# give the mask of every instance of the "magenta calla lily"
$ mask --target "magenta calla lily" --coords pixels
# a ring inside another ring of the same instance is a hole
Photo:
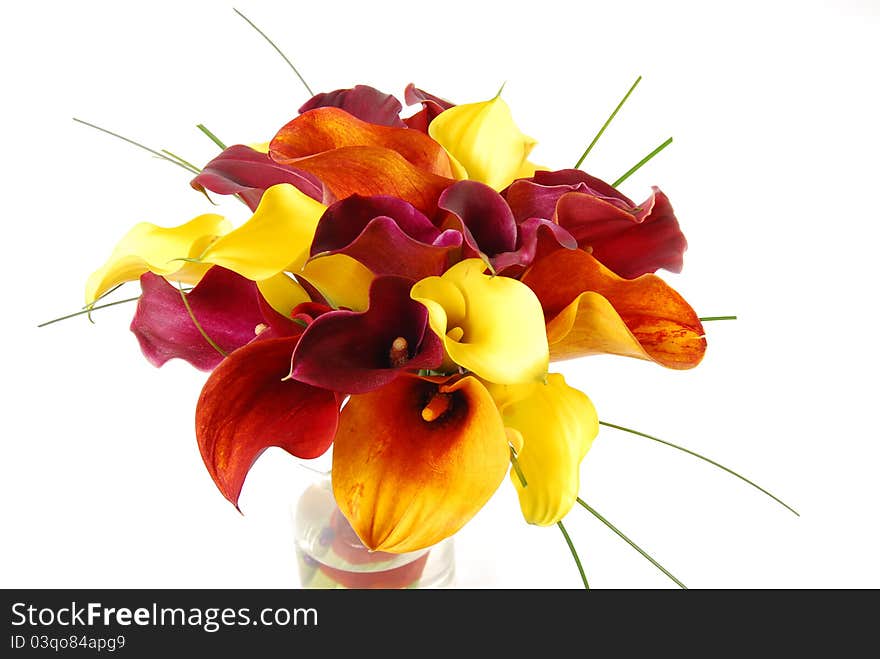
[[[423,213],[407,202],[390,196],[370,196],[353,195],[330,206],[318,222],[311,248],[311,256],[330,254],[344,254],[360,262],[376,275],[397,275],[417,280],[428,276],[441,274],[451,262],[462,243],[462,235],[457,231],[439,231]]]
[[[406,370],[437,368],[443,361],[443,345],[428,325],[428,312],[424,306],[410,298],[413,282],[406,278],[383,276],[374,280],[370,290],[370,307],[364,312],[341,310],[324,314],[313,322],[302,336],[292,359],[290,376],[301,382],[343,393],[360,394],[369,392],[388,384]]]
[[[254,339],[261,325],[266,325],[266,316],[272,308],[260,304],[261,297],[256,284],[228,270],[216,266],[211,268],[193,290],[185,294],[190,310],[184,303],[181,290],[161,277],[147,272],[140,279],[142,291],[130,329],[136,336],[146,358],[155,366],[160,367],[172,358],[181,358],[200,370],[211,370],[221,362],[224,356],[217,348],[229,353]],[[202,331],[215,343],[216,348],[207,341]]]

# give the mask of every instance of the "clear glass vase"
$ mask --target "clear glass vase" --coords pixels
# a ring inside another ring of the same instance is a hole
[[[406,588],[435,588],[452,587],[454,579],[454,551],[452,538],[448,538],[434,546],[423,550],[402,554],[369,551],[361,542],[337,506],[333,494],[329,474],[323,474],[304,490],[292,510],[296,550],[301,586],[305,588],[393,589]]]

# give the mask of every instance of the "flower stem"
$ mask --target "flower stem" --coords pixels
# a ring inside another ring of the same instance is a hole
[[[624,174],[611,185],[616,188],[634,173],[670,144],[671,144],[674,138],[670,137],[651,152]]]
[[[557,524],[563,535],[575,562],[586,590],[591,590],[588,581],[577,552],[566,529],[560,520]]]
[[[589,153],[603,134],[606,129],[635,89],[641,80],[641,75],[637,78],[628,91],[608,118],[581,156],[575,165],[575,169],[579,168]]]
[[[598,424],[643,437],[674,448],[691,455],[727,472],[757,489],[777,502],[794,514],[800,518],[800,515],[796,510],[774,495],[742,475],[723,465],[684,447],[672,443],[642,432],[600,420]]]
[[[181,298],[188,314],[193,323],[199,332],[209,345],[217,351],[224,358],[228,356],[228,353],[221,348],[218,344],[213,341],[203,328],[196,318],[188,301],[186,292],[185,292],[182,287],[179,289]]]
[[[578,496],[577,502],[592,514],[610,529],[662,572],[681,588],[687,590],[686,586],[648,554],[637,545],[600,514]]]
[[[240,11],[234,8],[232,9],[266,40],[281,56],[297,76],[311,96],[315,95],[314,93],[303,77],[293,64],[273,41],[258,27]]]
[[[227,148],[225,144],[218,138],[206,127],[201,123],[196,126],[201,131],[218,146],[221,150],[225,150]]]
[[[514,470],[517,476],[520,481],[523,488],[527,487],[528,485],[527,481],[523,473],[518,461],[518,457],[516,452],[513,446],[509,444],[510,455],[510,459]]]
[[[733,320],[737,320],[737,316],[733,315],[729,316],[725,316],[703,317],[698,318],[701,322],[714,321]]]
[[[110,135],[140,148],[151,153],[159,158],[183,168],[191,173],[198,174],[200,170],[183,162],[170,157],[159,151],[153,149],[133,140],[96,125],[74,117],[73,120],[77,122],[95,129]]]

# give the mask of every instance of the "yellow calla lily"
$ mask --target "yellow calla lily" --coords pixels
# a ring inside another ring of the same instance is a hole
[[[455,265],[440,276],[428,277],[416,283],[411,290],[411,297],[424,305],[428,310],[431,329],[443,340],[447,355],[454,362],[488,381],[503,384],[513,384],[532,381],[543,381],[548,368],[549,352],[540,302],[529,288],[515,279],[483,274],[485,263],[479,259],[468,259]]]
[[[316,226],[326,207],[300,191],[292,185],[284,183],[269,187],[265,192],[252,218],[244,224],[215,242],[201,255],[201,261],[222,266],[254,281],[266,280],[288,269],[296,271],[305,263]]]
[[[490,386],[490,391],[499,406],[505,426],[522,435],[522,447],[517,450],[517,463],[526,485],[513,468],[510,473],[510,478],[518,492],[522,513],[528,523],[544,526],[555,524],[569,512],[578,495],[580,465],[598,432],[598,418],[593,404],[585,394],[567,385],[562,374],[548,374],[547,384],[531,384],[531,392],[525,397],[520,389],[511,397],[511,390]]]
[[[284,273],[280,273],[270,278],[256,282],[260,293],[273,309],[284,316],[289,317],[292,310],[298,305],[311,300],[309,295],[299,283]]]
[[[509,107],[499,95],[488,101],[454,106],[440,113],[429,125],[429,135],[448,152],[455,165],[462,167],[468,178],[484,183],[497,190],[505,188],[516,178],[533,174],[535,166],[526,160],[536,141],[523,134],[514,122]]]
[[[305,279],[317,289],[331,305],[338,308],[343,307],[356,311],[365,311],[369,305],[369,289],[374,277],[373,273],[358,261],[344,254],[330,254],[309,260],[300,270],[293,270],[297,276]]]
[[[89,277],[86,284],[85,304],[90,305],[100,296],[118,284],[135,280],[148,271],[158,275],[169,276],[174,275],[176,279],[191,283],[197,282],[210,266],[206,264],[197,264],[179,260],[183,258],[196,258],[214,241],[231,230],[232,226],[223,216],[205,213],[180,226],[167,228],[146,222],[135,225],[116,246],[107,262]]]

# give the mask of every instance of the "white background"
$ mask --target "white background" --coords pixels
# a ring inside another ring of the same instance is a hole
[[[241,2],[236,5],[273,37],[318,92],[365,82],[399,95],[408,81],[458,102],[485,100],[501,86],[521,128],[540,141],[533,158],[553,168],[570,167],[637,74],[645,79],[585,163],[585,169],[611,181],[670,134],[674,144],[622,186],[638,202],[655,183],[669,194],[690,244],[682,275],[661,274],[703,315],[738,314],[739,321],[707,323],[709,351],[697,370],[676,373],[645,362],[603,356],[562,365],[569,382],[591,396],[602,419],[644,430],[702,452],[753,478],[800,510],[800,519],[741,482],[682,453],[605,428],[582,466],[582,496],[692,588],[880,587],[878,516],[880,445],[877,423],[877,240],[879,3],[872,0],[710,3],[596,2]],[[128,328],[132,305],[98,312],[93,326],[82,317],[37,330],[37,323],[79,308],[85,279],[133,223],[146,220],[170,227],[209,209],[183,171],[71,120],[78,116],[202,164],[217,151],[194,127],[201,121],[228,143],[267,140],[309,96],[276,53],[223,2],[19,3],[5,9],[0,38],[3,85],[2,123],[2,415],[0,587],[289,587],[298,585],[287,508],[310,474],[277,448],[264,454],[244,486],[241,517],[217,492],[201,462],[193,435],[193,410],[204,375],[176,362],[156,370],[143,359]],[[457,537],[459,585],[481,587],[578,587],[577,574],[558,530],[524,525],[508,483]],[[667,588],[673,584],[580,508],[565,519],[595,588]],[[225,202],[220,211],[241,222],[245,208]]]

